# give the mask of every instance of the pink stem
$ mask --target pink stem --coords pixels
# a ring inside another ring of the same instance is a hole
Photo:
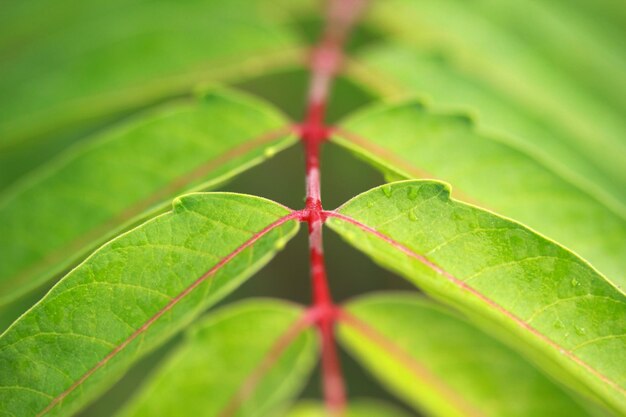
[[[345,41],[350,30],[364,6],[365,0],[329,0],[326,26],[319,43],[313,50],[310,63],[311,72],[306,117],[300,128],[300,135],[305,151],[306,177],[306,206],[302,213],[301,221],[308,221],[313,308],[321,313],[316,323],[321,338],[322,352],[323,389],[327,409],[332,416],[339,416],[344,413],[346,401],[345,385],[337,352],[334,333],[336,317],[335,310],[328,283],[324,259],[322,239],[322,226],[326,218],[321,201],[320,168],[320,153],[321,145],[329,135],[329,130],[324,121],[331,84],[341,65]]]

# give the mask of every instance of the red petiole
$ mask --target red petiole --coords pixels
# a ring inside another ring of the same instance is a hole
[[[364,5],[364,0],[329,0],[326,26],[320,41],[313,50],[310,61],[311,75],[305,121],[298,127],[300,138],[304,146],[306,170],[306,204],[299,219],[308,222],[311,278],[312,282],[313,302],[311,310],[316,312],[316,324],[321,338],[322,354],[323,389],[327,410],[331,415],[338,416],[343,414],[346,402],[345,387],[335,341],[336,308],[331,297],[325,266],[322,239],[322,227],[327,215],[322,208],[320,178],[320,152],[322,144],[327,140],[331,129],[325,124],[325,116],[331,84],[341,65],[343,57],[343,48],[349,32]]]

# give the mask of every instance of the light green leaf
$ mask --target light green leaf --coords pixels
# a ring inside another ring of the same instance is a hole
[[[626,171],[620,155],[612,155],[596,142],[585,137],[578,131],[569,126],[561,125],[539,108],[524,105],[511,96],[506,89],[502,90],[472,73],[465,72],[439,54],[421,52],[409,47],[397,45],[386,45],[370,50],[360,56],[367,64],[367,71],[373,72],[369,77],[374,76],[377,82],[386,77],[393,85],[392,89],[402,95],[410,94],[422,98],[436,111],[459,112],[471,115],[481,132],[495,136],[533,155],[572,182],[584,186],[585,190],[614,205],[620,205],[622,211],[626,205]]]
[[[546,3],[551,6],[559,7],[559,9],[564,11],[566,16],[574,16],[592,26],[596,29],[605,33],[606,38],[612,37],[616,43],[623,41],[626,36],[624,29],[626,22],[626,9],[620,0],[599,0],[595,1],[583,0],[552,0]]]
[[[343,343],[359,360],[391,390],[419,411],[442,417],[463,416],[484,416],[529,417],[542,416],[561,417],[588,416],[587,412],[561,389],[531,366],[518,354],[463,320],[424,298],[408,294],[381,294],[369,296],[349,303],[346,308],[350,320],[343,321],[340,332]]]
[[[350,400],[344,417],[407,417],[406,413],[392,406],[379,401],[364,399]],[[288,417],[331,417],[326,411],[323,405],[312,401],[303,401],[295,405],[295,407],[284,416]]]
[[[626,297],[587,263],[562,247],[519,224],[479,208],[450,199],[448,186],[438,182],[413,180],[384,185],[357,196],[332,214],[327,224],[353,245],[366,253],[383,266],[397,272],[443,301],[465,312],[475,321],[499,333],[503,339],[532,356],[539,364],[582,391],[592,393],[617,410],[626,411],[626,362],[615,359],[626,357],[626,336],[623,331],[626,320]]]
[[[626,56],[620,43],[614,48],[605,48],[604,40],[592,42],[592,36],[586,31],[572,29],[575,25],[562,25],[569,13],[555,13],[544,10],[543,1],[513,2],[483,0],[470,2],[459,0],[391,0],[377,3],[371,14],[376,23],[398,39],[406,41],[425,50],[441,50],[464,70],[472,73],[514,97],[526,107],[536,108],[563,125],[580,132],[597,146],[605,149],[606,158],[615,159],[626,152],[625,89],[620,75],[626,70]],[[545,39],[548,32],[553,39]]]
[[[14,5],[8,4],[3,26],[7,34],[0,46],[3,62],[0,72],[0,92],[11,100],[3,100],[0,105],[0,149],[25,140],[38,140],[50,134],[58,134],[95,121],[107,115],[138,107],[160,98],[189,93],[191,87],[198,83],[226,78],[237,78],[276,62],[292,62],[296,56],[293,49],[299,44],[297,38],[282,20],[282,11],[271,7],[271,2],[242,0],[222,2],[160,0],[147,2],[138,0],[106,2],[87,0],[72,7],[59,7],[56,1],[46,0]]]
[[[524,2],[504,2],[500,0],[479,0],[474,3],[472,14],[483,17],[495,25],[523,47],[523,51],[509,51],[505,53],[518,57],[525,52],[527,56],[519,58],[528,62],[536,59],[544,64],[547,72],[552,69],[563,77],[572,78],[566,85],[574,85],[585,94],[592,94],[608,107],[620,112],[626,111],[626,90],[620,81],[621,75],[626,69],[626,56],[619,40],[606,36],[597,28],[603,24],[584,25],[570,10],[575,8],[558,7],[553,1],[531,0]],[[576,45],[576,48],[568,48],[564,45]],[[523,14],[529,20],[518,18]],[[490,39],[487,43],[496,44]],[[527,24],[532,19],[533,25]],[[529,72],[528,77],[535,76]]]
[[[47,409],[46,416],[67,415],[76,411],[116,382],[132,363],[167,339],[199,313],[234,289],[266,263],[298,229],[293,213],[284,207],[270,201],[256,197],[226,193],[198,193],[176,198],[173,211],[157,217],[113,240],[98,250],[60,281],[43,299],[11,326],[0,338],[0,403],[3,414],[18,417],[35,416]]]
[[[487,136],[476,130],[472,122],[464,116],[434,113],[414,102],[390,106],[384,105],[365,111],[342,124],[344,132],[339,131],[332,140],[348,148],[385,169],[394,171],[405,178],[437,178],[453,184],[457,197],[522,222],[573,250],[589,261],[619,286],[626,288],[626,214],[621,210],[610,207],[587,193],[585,189],[569,182],[541,162],[495,137]]]
[[[193,101],[168,106],[104,133],[90,143],[78,146],[32,175],[0,200],[0,222],[3,231],[0,235],[0,252],[4,255],[0,267],[0,305],[45,282],[72,265],[90,250],[125,228],[164,208],[168,200],[185,190],[213,188],[239,172],[258,163],[295,142],[295,137],[288,134],[288,121],[265,104],[230,92],[217,92]]]
[[[191,327],[185,342],[175,350],[152,376],[140,393],[119,415],[125,417],[168,417],[177,415],[215,417],[222,416],[230,412],[232,416],[264,416],[294,397],[300,391],[316,360],[316,341],[314,332],[304,329],[303,311],[294,305],[268,300],[255,300],[224,308]],[[250,389],[248,398],[239,398],[243,389]]]

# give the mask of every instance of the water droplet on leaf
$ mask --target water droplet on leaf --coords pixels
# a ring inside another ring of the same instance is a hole
[[[367,203],[367,207],[370,208],[374,206],[374,202],[372,201],[368,201]]]
[[[564,326],[562,322],[560,321],[556,321],[555,323],[554,321],[553,327],[556,329],[562,329]]]
[[[575,327],[575,330],[578,335],[582,335],[586,334],[586,329],[583,327],[577,327],[579,326]]]
[[[419,189],[416,187],[410,187],[408,191],[408,197],[410,200],[414,200],[418,197],[419,193]]]
[[[386,185],[382,187],[383,194],[384,193],[387,197],[391,197],[392,189],[390,185]]]
[[[428,199],[436,196],[443,193],[441,192],[445,189],[445,185],[438,183],[424,183],[419,189],[419,193],[423,199]]]
[[[572,278],[571,283],[572,286],[575,287],[579,286],[580,284],[576,278]]]
[[[417,219],[417,217],[414,211],[413,210],[409,210],[408,215],[408,217],[410,221],[416,221]]]

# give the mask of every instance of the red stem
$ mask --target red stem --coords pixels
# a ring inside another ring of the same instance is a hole
[[[321,146],[328,136],[329,130],[325,123],[325,116],[331,84],[340,67],[343,56],[343,48],[348,34],[364,5],[364,0],[329,0],[326,26],[319,43],[313,50],[310,63],[311,72],[306,117],[300,128],[300,135],[305,151],[306,177],[306,206],[301,219],[308,222],[313,306],[320,314],[316,323],[321,338],[322,354],[323,387],[326,406],[329,413],[334,416],[339,416],[344,413],[346,401],[345,386],[336,346],[334,333],[336,317],[335,310],[328,283],[324,259],[322,239],[322,227],[326,217],[322,207],[320,177],[320,154]]]

